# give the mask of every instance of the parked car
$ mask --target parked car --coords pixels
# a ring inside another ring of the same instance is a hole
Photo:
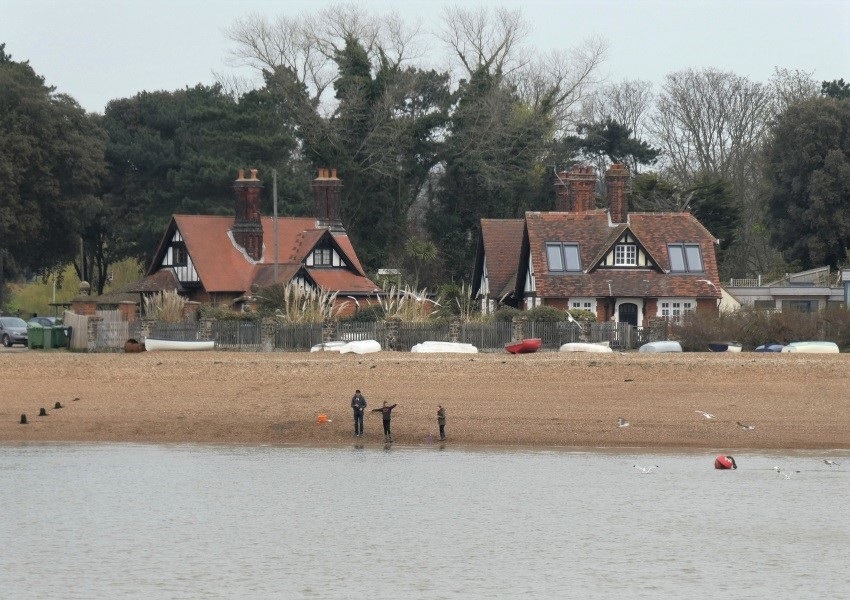
[[[58,325],[62,325],[56,317],[37,316],[29,319],[28,324],[36,324],[40,325],[44,327],[52,327]]]
[[[28,342],[27,331],[27,324],[23,319],[16,317],[0,317],[0,340],[5,347],[10,347],[14,344],[21,344],[26,346]]]

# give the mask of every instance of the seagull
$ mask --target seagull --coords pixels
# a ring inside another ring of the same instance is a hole
[[[831,467],[834,466],[840,466],[840,463],[837,462],[829,459],[824,459],[823,463],[824,462],[827,465]]]
[[[695,412],[700,414],[706,418],[707,419],[711,419],[716,418],[714,414],[699,410],[695,410]]]
[[[740,422],[741,421],[736,421],[737,425],[743,430],[747,431],[748,430],[752,430],[756,429],[754,425],[745,424]]]
[[[787,473],[777,466],[773,468],[777,473],[777,474],[781,475],[786,479],[790,479],[792,474],[802,472],[799,470],[797,470]]]
[[[627,427],[629,426],[629,422],[625,419],[623,417],[619,417],[618,420],[618,427],[621,428]]]
[[[658,465],[651,466],[647,467],[641,467],[637,465],[634,465],[634,468],[640,469],[641,473],[643,474],[647,474],[651,472],[653,468],[659,468]]]

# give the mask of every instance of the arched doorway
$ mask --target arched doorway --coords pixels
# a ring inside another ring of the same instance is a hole
[[[618,322],[622,323],[626,323],[632,326],[638,326],[638,307],[635,303],[625,302],[618,305]]]

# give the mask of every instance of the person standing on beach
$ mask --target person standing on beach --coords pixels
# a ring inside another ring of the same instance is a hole
[[[439,426],[440,441],[445,441],[446,439],[445,433],[446,415],[446,410],[442,405],[438,405],[437,416],[438,428]]]
[[[362,396],[361,392],[358,388],[351,400],[351,406],[353,410],[354,422],[354,435],[357,437],[362,437],[363,433],[363,427],[364,411],[367,405],[365,398]]]
[[[391,429],[391,412],[398,404],[389,405],[385,400],[381,408],[372,409],[372,412],[381,412],[382,416],[384,433],[384,442],[392,442]]]

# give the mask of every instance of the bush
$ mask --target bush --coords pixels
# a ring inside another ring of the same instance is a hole
[[[376,322],[383,321],[385,318],[383,307],[377,304],[371,304],[359,310],[354,314],[350,316],[340,318],[340,322],[357,322],[361,323],[368,322]]]
[[[517,316],[521,315],[524,312],[509,306],[502,306],[492,313],[493,320],[499,322],[510,322]]]
[[[841,349],[850,347],[850,313],[842,309],[832,309],[818,313],[802,313],[794,311],[779,312],[750,309],[743,309],[734,313],[722,313],[718,315],[708,315],[700,313],[689,313],[679,322],[670,322],[669,338],[679,340],[685,351],[705,351],[711,341],[739,341],[746,350],[751,350],[760,345],[768,343],[787,344],[794,341],[815,340],[835,341]]]
[[[562,322],[568,320],[566,311],[549,306],[541,306],[535,307],[525,312],[524,315],[530,322]]]

